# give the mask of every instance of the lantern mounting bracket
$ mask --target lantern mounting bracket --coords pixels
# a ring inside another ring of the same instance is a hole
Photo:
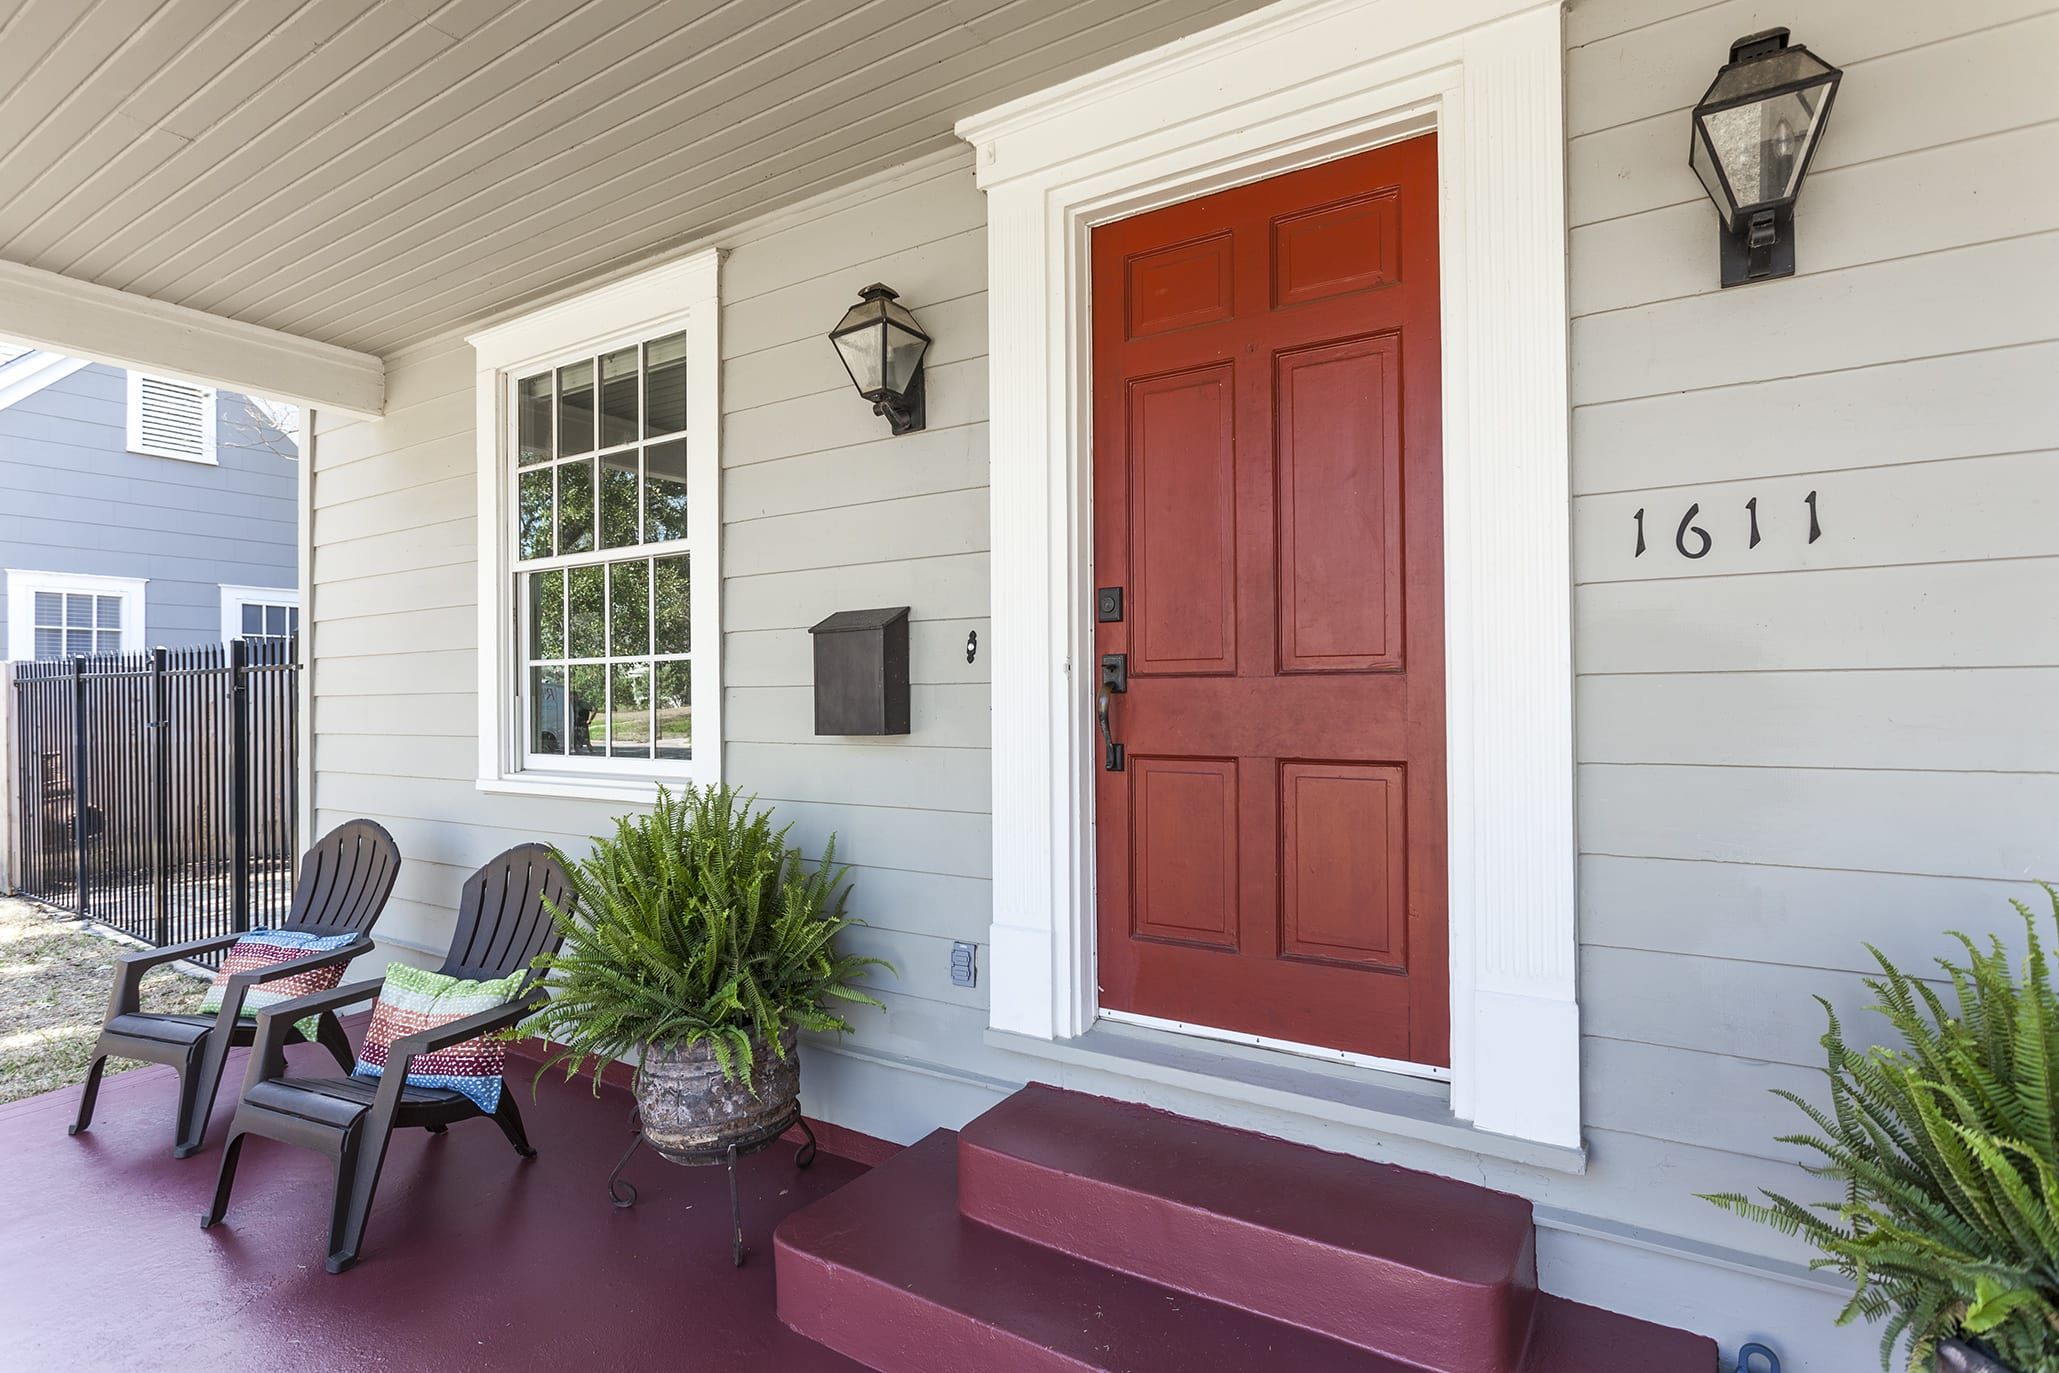
[[[873,407],[874,413],[888,420],[891,434],[896,436],[924,429],[926,425],[926,369],[918,365],[900,404],[884,398],[875,401]]]

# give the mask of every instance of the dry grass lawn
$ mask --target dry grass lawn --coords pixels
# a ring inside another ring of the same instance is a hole
[[[81,1082],[112,986],[115,957],[127,946],[91,933],[83,923],[22,899],[0,897],[0,1103],[20,1099]],[[167,967],[149,973],[141,991],[144,1011],[187,1014],[196,1009],[207,983]],[[105,1070],[111,1074],[141,1065],[112,1057]]]

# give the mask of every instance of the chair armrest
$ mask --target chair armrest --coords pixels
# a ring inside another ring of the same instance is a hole
[[[313,993],[274,1004],[259,1011],[245,1085],[245,1091],[262,1081],[283,1076],[285,1070],[284,1051],[287,1034],[294,1022],[307,1016],[337,1010],[375,996],[383,985],[383,977],[345,984],[331,990]]]
[[[115,983],[110,996],[108,1018],[137,1012],[140,1006],[140,985],[145,974],[156,966],[227,949],[241,937],[238,933],[158,948],[132,951],[117,956]]]
[[[538,1010],[548,999],[547,993],[539,986],[507,1003],[433,1028],[415,1032],[395,1040],[388,1048],[388,1072],[405,1072],[407,1064],[416,1057],[435,1052],[483,1035],[512,1027]]]
[[[129,952],[119,955],[118,960],[121,964],[146,968],[163,963],[229,948],[243,936],[239,932],[180,944]]]

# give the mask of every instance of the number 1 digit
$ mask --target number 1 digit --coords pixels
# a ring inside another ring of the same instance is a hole
[[[1636,544],[1634,557],[1640,557],[1646,552],[1646,543],[1644,529],[1645,509],[1641,508],[1636,511],[1634,516],[1637,532]]]
[[[1746,506],[1749,516],[1749,537],[1748,548],[1756,548],[1762,540],[1758,522],[1758,501],[1755,496],[1747,502]]]

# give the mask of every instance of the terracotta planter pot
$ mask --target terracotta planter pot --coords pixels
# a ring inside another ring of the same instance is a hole
[[[634,1084],[644,1139],[661,1154],[676,1162],[705,1161],[708,1153],[719,1153],[730,1143],[763,1134],[791,1112],[799,1091],[799,1064],[795,1034],[790,1028],[782,1038],[783,1061],[765,1041],[753,1042],[753,1084],[747,1087],[741,1078],[726,1080],[706,1040],[689,1048],[646,1049]]]
[[[1935,1358],[1936,1373],[2016,1373],[2012,1369],[1961,1340],[1953,1339],[1942,1342]]]

